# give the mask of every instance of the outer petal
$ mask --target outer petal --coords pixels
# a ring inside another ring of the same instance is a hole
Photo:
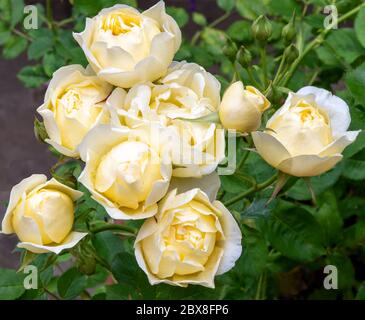
[[[192,189],[196,188],[200,189],[208,195],[210,201],[212,202],[215,200],[220,187],[220,180],[218,174],[214,172],[201,178],[180,178],[176,177],[172,178],[170,185],[169,190],[177,189],[177,193],[184,193]]]
[[[334,154],[342,153],[343,150],[349,145],[355,141],[358,135],[361,131],[361,130],[357,131],[351,131],[347,132],[342,136],[324,148],[319,154],[319,156],[323,157],[324,156],[330,156]]]
[[[222,214],[220,220],[223,230],[225,236],[225,240],[223,242],[223,255],[221,260],[217,271],[217,275],[223,274],[229,270],[234,267],[235,263],[241,255],[242,251],[242,246],[241,242],[242,240],[242,236],[241,231],[236,221],[232,215],[224,205],[219,201],[214,201],[213,204]]]
[[[11,221],[12,217],[12,212],[16,206],[23,195],[29,192],[38,186],[42,185],[47,181],[47,177],[42,174],[34,174],[29,177],[23,180],[12,188],[10,195],[10,199],[4,218],[2,222],[2,233],[7,234],[15,233]]]
[[[287,159],[281,162],[277,167],[280,171],[291,175],[299,177],[307,177],[316,176],[328,171],[334,167],[338,162],[342,160],[343,156],[340,154],[336,154],[328,157],[320,157],[316,155],[302,155]]]
[[[52,178],[43,185],[42,188],[45,187],[46,187],[58,190],[59,191],[68,195],[73,201],[77,201],[79,199],[83,196],[83,192],[73,189],[59,182],[54,178]]]
[[[252,133],[253,138],[255,146],[258,152],[264,159],[267,162],[273,167],[277,167],[282,161],[286,159],[291,158],[289,151],[273,136],[264,132],[259,132],[257,131]]]
[[[22,242],[17,245],[19,248],[23,248],[27,250],[37,254],[53,252],[52,253],[58,254],[65,249],[69,249],[73,247],[81,240],[87,235],[87,233],[73,232],[71,232],[68,237],[64,240],[62,244],[58,245],[50,245],[46,246],[34,244],[27,242]]]

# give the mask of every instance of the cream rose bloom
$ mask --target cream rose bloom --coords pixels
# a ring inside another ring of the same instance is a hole
[[[166,128],[164,135],[165,144],[170,146],[172,161],[174,166],[173,175],[181,177],[200,177],[214,171],[219,163],[224,157],[225,145],[224,130],[214,123],[191,122],[191,120],[203,117],[217,111],[220,103],[220,84],[216,78],[195,63],[174,62],[170,67],[166,76],[161,79],[156,83],[147,83],[134,86],[128,92],[120,88],[115,89],[106,102],[111,114],[112,123],[117,126],[127,126],[131,128],[137,127],[142,123],[147,124],[152,122],[157,123]]]
[[[219,117],[222,124],[225,129],[232,129],[244,133],[248,133],[257,130],[261,124],[262,113],[269,108],[271,104],[261,92],[252,86],[246,86],[246,89],[242,82],[238,81],[229,86],[229,87],[224,94],[219,110]]]
[[[241,242],[241,232],[237,223],[229,211],[218,201],[211,202],[206,194],[199,189],[194,189],[187,192],[177,195],[176,190],[172,191],[160,202],[158,215],[145,221],[137,236],[135,244],[135,253],[138,264],[147,275],[151,285],[163,283],[185,287],[189,284],[199,284],[207,287],[214,288],[214,277],[230,270],[235,264],[236,260],[240,257],[242,249]]]
[[[301,89],[296,93],[290,93],[284,105],[271,117],[266,126],[269,130],[265,132],[256,132],[252,133],[253,138],[257,151],[270,165],[285,173],[299,177],[317,176],[333,168],[342,158],[341,152],[356,139],[359,131],[347,131],[351,121],[348,105],[343,100],[326,90],[309,86]]]
[[[43,117],[45,127],[49,137],[46,141],[53,146],[56,150],[65,155],[71,157],[78,157],[78,152],[77,148],[88,131],[97,124],[109,122],[109,114],[105,105],[105,101],[112,90],[112,86],[95,76],[91,70],[85,69],[79,65],[70,65],[59,69],[55,72],[46,92],[44,104],[37,109],[38,113]]]
[[[146,81],[153,81],[163,76],[181,44],[181,31],[172,17],[166,14],[164,1],[161,1],[154,6],[142,13],[130,6],[119,4],[103,10],[94,18],[87,18],[85,31],[74,35],[75,40],[79,43],[92,67],[99,77],[116,86],[129,88],[138,83]]]
[[[2,224],[2,233],[7,234],[15,233],[22,242],[18,244],[18,247],[23,248],[35,253],[43,253],[52,252],[58,254],[63,250],[74,247],[88,233],[81,233],[72,231],[74,220],[74,202],[80,198],[84,193],[74,190],[60,183],[54,179],[47,181],[47,176],[40,174],[35,174],[23,180],[18,184],[12,188],[9,203]]]
[[[153,216],[157,211],[157,202],[167,193],[171,175],[171,163],[159,143],[153,139],[154,135],[147,126],[132,130],[125,128],[115,128],[105,125],[100,125],[89,132],[80,146],[81,159],[87,164],[78,179],[91,193],[93,198],[104,207],[109,215],[114,219],[141,219]]]

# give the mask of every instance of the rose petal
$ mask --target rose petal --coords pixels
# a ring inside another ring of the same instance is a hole
[[[86,233],[75,232],[71,232],[69,236],[64,240],[62,244],[58,245],[48,245],[46,246],[35,244],[28,242],[22,242],[17,245],[19,248],[23,248],[36,254],[47,253],[51,252],[56,254],[60,254],[63,250],[72,248],[73,247],[88,234]]]

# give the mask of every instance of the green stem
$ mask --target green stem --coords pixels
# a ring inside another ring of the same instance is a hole
[[[267,64],[266,47],[266,42],[261,49],[260,51],[261,53],[261,61],[263,73],[263,80],[264,86],[265,88],[268,84],[268,73]]]
[[[280,85],[285,87],[288,82],[291,78],[301,62],[308,53],[313,49],[320,45],[325,39],[327,35],[332,29],[328,28],[323,30],[322,31],[317,37],[312,40],[299,56],[293,63],[289,70],[287,75],[284,79],[282,83],[280,83]],[[358,12],[361,8],[365,6],[365,3],[362,3],[345,14],[341,16],[338,20],[338,24],[344,21],[350,17]]]
[[[283,69],[285,65],[285,58],[284,53],[281,58],[281,60],[275,76],[273,80],[272,85],[275,86],[276,84],[280,79],[282,75]]]
[[[17,35],[25,39],[30,42],[34,41],[33,40],[31,37],[24,33],[16,29],[13,29],[12,32]]]
[[[251,67],[247,67],[246,69],[247,73],[252,85],[261,90],[262,88],[261,84],[258,83],[254,77],[252,72]]]
[[[48,26],[50,29],[54,29],[53,16],[53,10],[51,0],[46,0],[46,13]]]
[[[211,23],[207,25],[207,28],[212,28],[216,26],[220,23],[227,19],[231,14],[230,10],[223,15],[215,20]],[[201,30],[197,32],[196,32],[191,41],[191,44],[194,45],[196,44],[200,37],[202,33],[202,30]]]
[[[267,180],[262,183],[258,184],[254,186],[242,193],[230,199],[226,202],[224,204],[225,206],[229,206],[252,194],[253,193],[264,189],[273,184],[276,180],[278,176],[278,173],[275,173],[274,175]]]
[[[57,22],[54,23],[58,26],[56,27],[61,27],[68,24],[73,22],[75,20],[73,19],[75,18],[71,17]]]
[[[92,226],[90,227],[90,231],[93,233],[97,233],[110,230],[111,231],[123,231],[127,233],[125,235],[135,236],[136,234],[136,230],[133,228],[125,225],[115,224],[102,224],[104,225],[96,226]]]

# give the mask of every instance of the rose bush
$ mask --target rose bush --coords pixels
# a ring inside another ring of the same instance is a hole
[[[21,253],[20,271],[31,264],[40,272],[38,289],[30,292],[22,288],[23,274],[0,267],[0,299],[89,299],[362,299],[365,294],[365,279],[361,271],[365,266],[364,248],[365,224],[361,208],[365,205],[363,186],[365,175],[364,111],[365,6],[360,0],[337,2],[339,29],[327,25],[320,1],[262,1],[218,1],[217,20],[207,22],[202,2],[195,2],[199,12],[165,5],[162,1],[144,11],[138,11],[136,1],[99,0],[91,2],[74,0],[71,18],[54,21],[50,0],[39,30],[22,29],[22,1],[1,2],[0,44],[5,58],[14,58],[27,48],[28,58],[37,62],[22,69],[17,77],[29,87],[38,87],[47,82],[44,103],[38,110],[43,120],[35,120],[35,136],[46,144],[58,161],[50,170],[51,180],[42,175],[31,175],[12,188],[4,213],[2,235],[16,234],[20,241],[16,250]],[[323,290],[323,274],[326,265],[336,266],[339,275],[338,290]],[[199,28],[190,38],[187,24],[190,19]],[[180,28],[184,28],[185,38],[181,38]]]

